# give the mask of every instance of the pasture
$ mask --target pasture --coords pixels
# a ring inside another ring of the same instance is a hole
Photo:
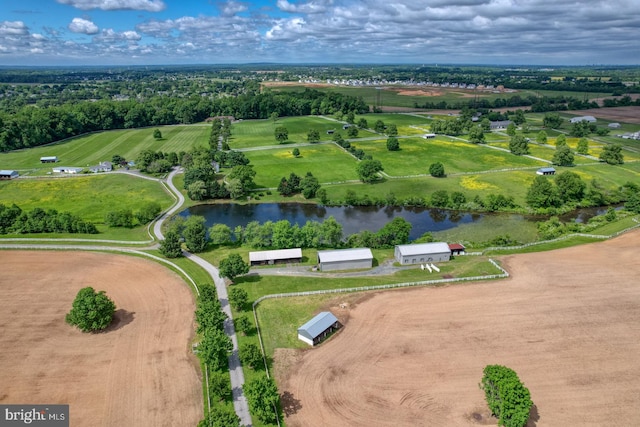
[[[300,156],[295,158],[292,154],[292,148],[278,146],[272,149],[249,151],[245,153],[257,171],[255,182],[259,188],[272,188],[277,187],[282,177],[288,178],[292,172],[301,177],[305,176],[307,172],[311,172],[320,182],[332,182],[348,180],[357,180],[358,176],[355,170],[356,166],[356,159],[341,148],[331,142],[327,144],[316,144],[300,147]]]
[[[199,362],[191,350],[195,305],[193,294],[186,283],[177,275],[151,261],[129,256],[100,253],[57,251],[11,251],[3,250],[3,272],[0,283],[4,303],[8,308],[0,311],[0,321],[3,326],[0,342],[0,382],[3,386],[0,404],[18,404],[28,402],[41,402],[70,405],[71,425],[95,425],[98,419],[101,426],[157,426],[196,425],[203,415],[202,381]],[[65,323],[65,315],[69,310],[78,290],[86,286],[105,291],[117,306],[114,323],[103,333],[85,334]]]
[[[640,242],[640,231],[634,231],[609,241],[546,252],[502,257],[502,263],[513,276],[507,280],[437,288],[425,288],[344,296],[307,302],[313,311],[330,310],[346,325],[341,331],[317,348],[303,351],[275,349],[275,373],[282,394],[287,426],[317,425],[384,426],[409,425],[444,426],[495,425],[478,384],[487,364],[502,364],[514,369],[531,393],[534,406],[528,426],[555,425],[601,426],[610,424],[612,419],[622,425],[638,425],[640,417],[633,404],[640,392],[640,385],[634,379],[640,375],[637,355],[640,350],[640,329],[629,326],[640,322],[640,289],[636,284],[640,269],[636,249]],[[284,320],[301,324],[299,318],[285,312]],[[615,252],[616,263],[601,262]]]
[[[12,169],[19,170],[22,175],[45,175],[54,166],[90,167],[104,161],[111,161],[113,155],[119,155],[128,160],[135,160],[139,153],[144,150],[171,152],[189,151],[197,146],[207,146],[211,127],[204,125],[177,125],[156,127],[161,130],[163,138],[159,140],[153,139],[153,128],[133,129],[108,131],[95,133],[39,147],[5,153],[0,153],[0,169]],[[42,164],[39,159],[44,156],[57,156],[59,161],[55,164]]]

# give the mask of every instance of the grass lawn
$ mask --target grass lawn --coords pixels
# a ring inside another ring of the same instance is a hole
[[[200,125],[159,126],[164,139],[155,140],[152,135],[154,128],[120,130],[100,132],[75,138],[61,142],[40,147],[0,154],[0,168],[18,170],[23,175],[45,175],[50,172],[53,166],[63,166],[86,167],[96,165],[102,161],[111,161],[112,157],[117,154],[122,156],[128,160],[135,160],[139,153],[146,149],[157,151],[172,152],[188,151],[197,146],[208,146],[209,127]],[[43,164],[38,160],[44,156],[57,156],[60,161],[56,164]]]
[[[355,158],[333,143],[328,143],[299,147],[300,155],[297,159],[291,154],[292,148],[279,148],[251,151],[245,153],[250,160],[257,173],[254,181],[259,188],[265,187],[270,188],[277,187],[282,177],[288,177],[292,171],[301,177],[305,176],[307,172],[311,172],[320,182],[334,182],[348,180],[357,180],[356,166],[357,162]],[[363,143],[358,143],[359,147]]]
[[[420,138],[404,138],[400,140],[400,151],[394,152],[387,151],[386,140],[364,141],[357,143],[358,147],[382,162],[386,173],[392,176],[401,176],[427,174],[430,163],[439,162],[443,163],[446,173],[473,172],[523,167],[537,167],[544,166],[544,163],[532,159],[503,152],[478,145],[455,140],[449,140],[445,137],[439,137],[427,140]]]
[[[60,212],[69,212],[95,224],[103,234],[81,237],[100,239],[118,239],[149,240],[145,227],[137,227],[131,230],[118,228],[110,229],[104,226],[104,218],[107,212],[120,209],[128,209],[135,213],[146,202],[158,202],[163,210],[174,204],[174,199],[166,192],[160,183],[123,174],[100,174],[65,178],[20,179],[9,181],[0,181],[0,203],[10,205],[14,203],[24,210],[28,211],[36,207],[47,209],[55,209]],[[71,235],[67,237],[77,237],[77,235]]]

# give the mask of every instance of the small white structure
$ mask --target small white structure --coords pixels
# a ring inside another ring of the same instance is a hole
[[[490,129],[492,130],[505,129],[513,122],[510,120],[504,120],[500,121],[491,121],[490,124]]]
[[[74,174],[81,173],[84,169],[80,167],[68,167],[62,166],[60,167],[55,167],[52,169],[54,173],[59,173]]]
[[[536,172],[536,174],[541,175],[555,175],[556,171],[555,168],[551,167],[542,167],[544,168],[539,168]]]
[[[318,344],[328,336],[342,326],[334,315],[330,312],[321,312],[298,329],[298,339],[312,346],[314,346]]]
[[[612,129],[617,129],[621,127],[621,124],[616,122],[613,122],[608,124],[608,127]]]
[[[368,248],[355,248],[351,249],[333,250],[318,251],[318,262],[320,271],[329,271],[357,269],[371,268],[373,263],[373,256],[371,250]]]
[[[426,133],[428,134],[424,134],[423,137],[425,139],[432,139],[436,137],[436,134],[432,133]]]
[[[0,170],[0,180],[9,180],[13,179],[18,178],[19,174],[17,171],[13,170]]]
[[[41,163],[54,163],[58,161],[58,160],[57,156],[45,156],[40,158]]]
[[[596,122],[596,118],[592,116],[577,116],[579,117],[574,117],[570,119],[570,123],[578,123],[584,121],[591,123],[595,123]]]
[[[394,254],[397,261],[402,265],[407,265],[427,262],[427,267],[429,267],[428,263],[435,262],[449,261],[451,256],[451,252],[448,244],[443,242],[434,242],[432,243],[398,245],[395,247]]]
[[[259,265],[272,265],[278,263],[301,262],[302,258],[302,253],[301,248],[294,248],[288,249],[261,251],[249,252],[250,266]]]

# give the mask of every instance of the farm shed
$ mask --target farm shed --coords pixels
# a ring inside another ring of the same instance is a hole
[[[555,168],[551,167],[545,167],[538,169],[536,172],[536,174],[541,175],[554,175],[556,171]]]
[[[505,129],[513,122],[509,120],[504,120],[502,121],[491,121],[490,124],[490,129],[494,130],[495,129]]]
[[[334,315],[330,312],[321,312],[299,328],[298,329],[298,339],[312,346],[319,344],[322,341],[329,335],[338,329],[342,326]]]
[[[79,167],[66,167],[62,166],[60,167],[55,167],[52,169],[54,173],[62,173],[75,174],[79,173],[83,171],[83,168]]]
[[[8,180],[17,178],[19,175],[18,171],[12,170],[0,170],[0,179],[3,180]]]
[[[608,124],[608,127],[612,129],[617,129],[621,127],[621,124],[616,122],[613,122]]]
[[[434,262],[449,261],[451,256],[451,251],[448,244],[443,242],[435,242],[431,243],[402,245],[397,245],[394,252],[396,260],[402,265],[422,263],[423,262]]]
[[[106,161],[94,166],[90,167],[90,171],[95,173],[100,172],[108,172],[112,171],[113,167],[111,162],[107,161]]]
[[[423,137],[425,139],[431,139],[436,137],[436,134],[432,133],[426,133],[428,134],[424,134]]]
[[[450,244],[448,245],[452,256],[457,255],[464,255],[466,249],[464,245],[455,243],[454,244]]]
[[[54,163],[58,161],[58,158],[55,156],[45,156],[40,158],[41,163]]]
[[[301,248],[294,248],[290,249],[249,252],[250,266],[259,265],[271,265],[279,263],[286,263],[301,262],[302,256]]]
[[[592,116],[577,116],[579,117],[574,117],[570,119],[570,123],[576,123],[584,121],[591,123],[595,123],[597,119]]]
[[[373,256],[371,250],[368,248],[354,248],[352,249],[332,250],[318,251],[318,262],[320,271],[330,271],[356,269],[372,268]]]

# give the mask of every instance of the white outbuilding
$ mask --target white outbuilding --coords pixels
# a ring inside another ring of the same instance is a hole
[[[312,346],[317,345],[331,334],[342,326],[336,317],[330,312],[321,312],[299,328],[298,329],[298,339]]]
[[[298,263],[302,261],[302,253],[301,248],[294,248],[290,249],[286,249],[262,251],[249,252],[250,266],[259,265],[271,265],[279,263]]]
[[[434,242],[432,243],[415,244],[401,245],[397,245],[394,252],[396,260],[402,265],[418,264],[428,262],[436,262],[449,261],[451,257],[451,250],[448,244],[443,242]]]
[[[351,248],[353,249],[330,250],[318,251],[318,263],[320,271],[330,271],[371,268],[373,263],[373,254],[369,248]]]

